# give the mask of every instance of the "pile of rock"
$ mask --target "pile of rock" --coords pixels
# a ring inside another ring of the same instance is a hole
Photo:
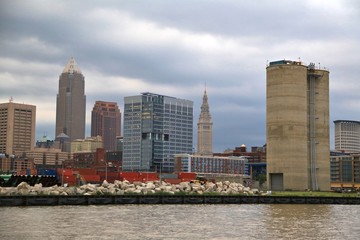
[[[113,183],[109,183],[105,181],[100,185],[88,184],[77,187],[62,187],[57,185],[50,187],[42,187],[42,184],[36,184],[35,186],[31,186],[25,182],[20,183],[16,188],[0,188],[0,195],[80,195],[113,195],[136,194],[181,194],[179,193],[188,194],[210,194],[212,193],[221,195],[238,194],[243,194],[248,195],[259,194],[258,189],[250,189],[249,187],[245,187],[241,184],[227,181],[214,183],[212,182],[207,182],[203,184],[199,182],[192,183],[188,182],[182,182],[178,184],[173,184],[157,181],[143,183],[141,182],[137,182],[131,183],[127,181],[116,181]]]

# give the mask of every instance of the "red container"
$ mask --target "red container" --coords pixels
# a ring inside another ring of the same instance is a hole
[[[192,172],[179,172],[178,177],[181,179],[188,179],[192,180],[196,179],[196,173]]]
[[[63,175],[68,175],[66,176],[73,175],[73,169],[66,169],[58,168],[57,171],[57,176],[61,177]]]
[[[84,175],[96,175],[97,173],[96,169],[86,168],[81,168],[77,169],[74,169],[75,172],[76,170],[79,174]]]
[[[100,176],[98,175],[82,175],[82,176],[86,182],[100,182]]]
[[[108,176],[116,178],[120,175],[119,174],[118,172],[107,172],[107,176],[110,177]]]
[[[139,173],[137,172],[120,172],[119,175],[120,176],[128,180],[129,182],[130,180],[128,179],[139,179]]]
[[[145,178],[143,177],[150,178],[155,178],[159,177],[157,175],[157,173],[151,172],[141,172],[140,171],[139,176]]]
[[[63,183],[66,184],[69,186],[76,186],[77,184],[77,182],[75,181],[68,181]]]
[[[180,179],[164,179],[165,182],[172,184],[178,184],[183,181]]]

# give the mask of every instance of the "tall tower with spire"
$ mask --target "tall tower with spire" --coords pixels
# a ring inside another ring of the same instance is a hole
[[[212,155],[212,125],[213,125],[210,112],[209,109],[208,98],[207,93],[205,88],[202,105],[201,106],[201,112],[199,118],[199,120],[197,126],[197,153],[201,155]]]
[[[84,93],[85,89],[84,77],[74,58],[72,56],[68,62],[64,69],[59,78],[59,90],[57,95],[56,116],[56,137],[62,134],[69,136],[69,141],[77,139],[85,139],[85,123],[86,101],[86,97]]]

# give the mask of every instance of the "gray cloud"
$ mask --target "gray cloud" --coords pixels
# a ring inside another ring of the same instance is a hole
[[[331,121],[342,118],[359,120],[359,71],[360,7],[358,1],[241,1],[230,0],[218,1],[194,1],[186,0],[178,2],[166,1],[104,1],[100,4],[96,1],[74,1],[70,3],[58,1],[16,1],[4,0],[0,4],[0,101],[5,103],[12,95],[16,101],[37,105],[37,138],[45,133],[54,138],[56,96],[59,76],[70,56],[74,56],[85,76],[87,101],[87,130],[90,123],[89,116],[95,100],[117,101],[122,110],[123,97],[147,91],[194,100],[195,131],[204,88],[206,82],[214,125],[214,150],[219,151],[244,144],[261,146],[265,143],[265,75],[267,62],[285,58],[296,60],[300,57],[305,63],[313,62],[329,69],[331,85],[330,93]]]

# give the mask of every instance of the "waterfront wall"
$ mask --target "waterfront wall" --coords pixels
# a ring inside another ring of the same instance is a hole
[[[15,188],[0,188],[0,206],[41,206],[64,205],[93,205],[116,204],[360,204],[360,197],[313,197],[291,196],[271,196],[271,192],[260,192],[255,189],[251,189],[238,183],[231,183],[227,181],[214,183],[210,182],[203,184],[196,182],[195,183],[185,182],[173,185],[168,183],[159,181],[143,183],[139,182],[135,183],[130,183],[127,181],[116,181],[112,184],[104,181],[102,185],[87,184],[79,187],[61,187],[57,186],[49,187],[43,187],[39,184],[31,186],[24,182],[20,184]]]

